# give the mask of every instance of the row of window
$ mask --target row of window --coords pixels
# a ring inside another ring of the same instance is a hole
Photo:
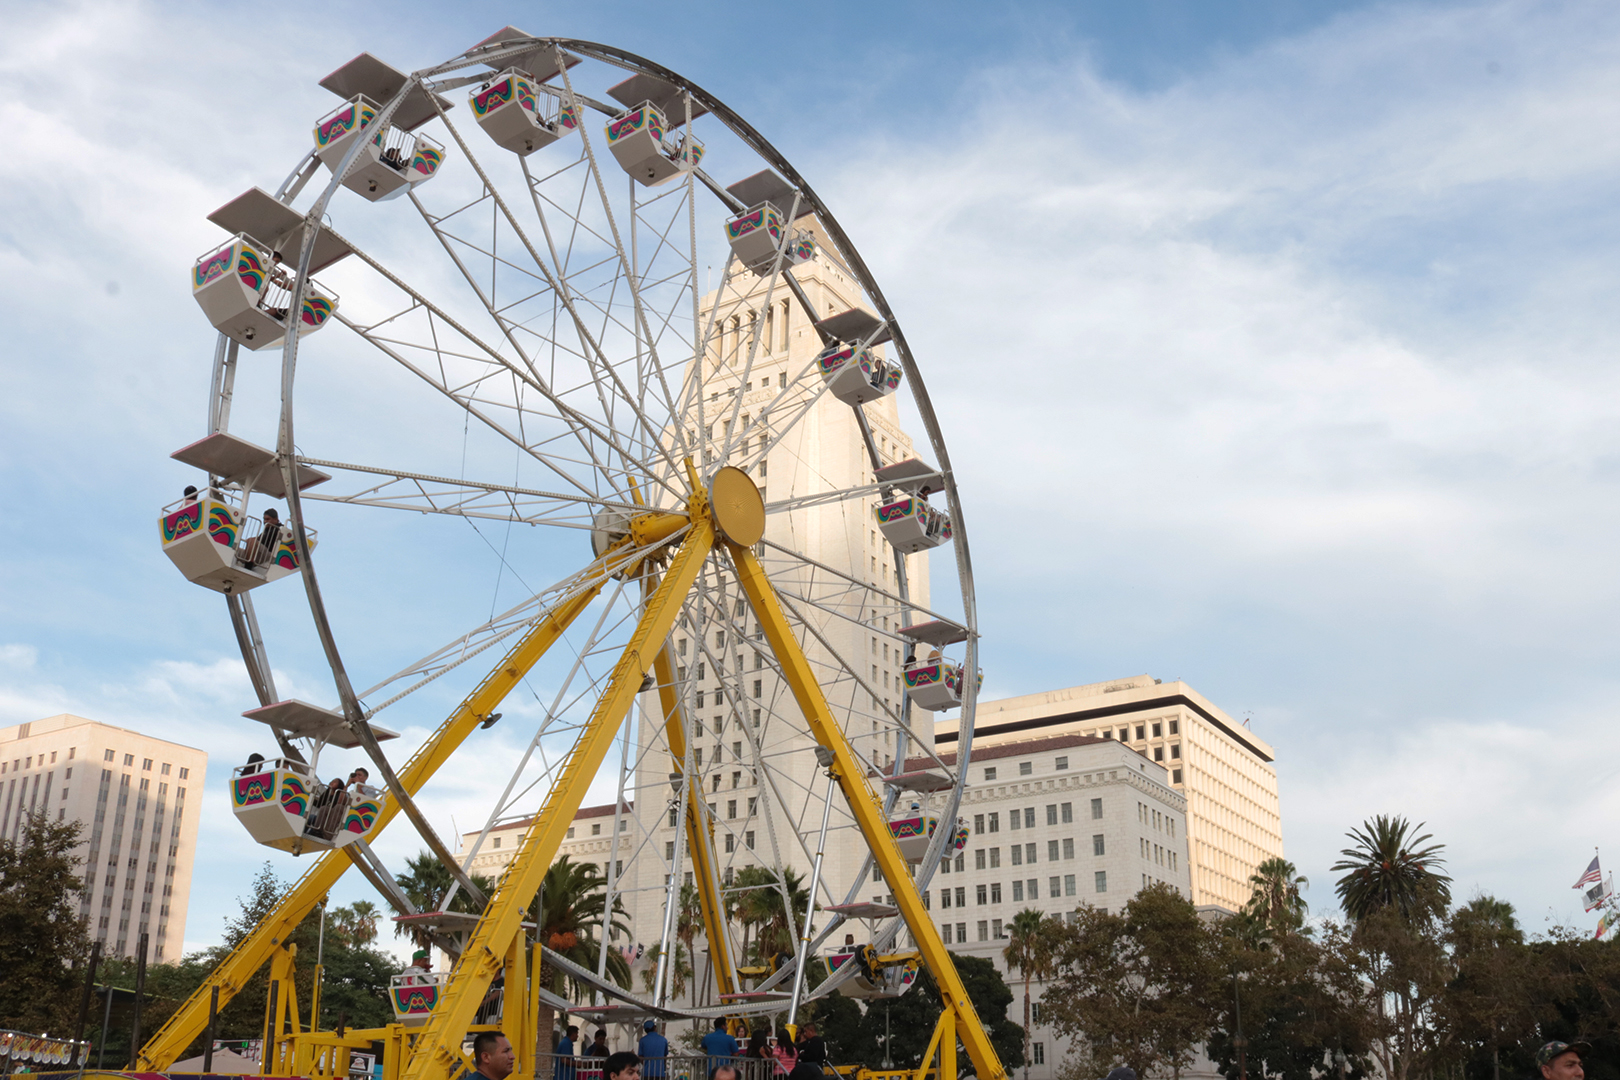
[[[1074,806],[1070,801],[1059,804],[1047,804],[1044,808],[1044,822],[1049,826],[1074,823]],[[1007,816],[1008,829],[1012,830],[1036,828],[1036,807],[1025,807],[1009,810]],[[1001,821],[999,810],[974,815],[974,832],[978,835],[1000,832]],[[1099,798],[1090,799],[1090,816],[1092,820],[1101,820],[1103,816],[1103,800]]]
[[[1077,895],[1077,874],[1050,875],[1047,879],[1047,894],[1049,898],[1072,897]],[[1011,899],[1014,903],[1040,899],[1040,878],[1014,879],[1011,883]],[[974,902],[980,906],[1003,903],[1002,882],[975,884]],[[939,893],[941,909],[967,907],[967,886],[941,887]],[[1107,871],[1095,871],[1093,875],[1094,892],[1107,893]],[[925,907],[930,907],[930,893],[926,891],[921,895]]]
[[[9,771],[14,772],[34,767],[35,756],[27,756],[22,759],[14,759],[9,762],[0,761],[0,776]],[[47,764],[55,764],[58,759],[58,751],[50,751],[48,763],[44,753],[38,755],[39,765],[43,767]],[[76,747],[70,747],[67,752],[67,760],[73,760],[76,754]]]

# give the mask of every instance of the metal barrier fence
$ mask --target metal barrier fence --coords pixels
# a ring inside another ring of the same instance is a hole
[[[722,1065],[735,1069],[739,1080],[770,1080],[778,1074],[775,1060],[738,1057],[710,1057],[703,1054],[672,1054],[665,1058],[642,1058],[641,1077],[645,1080],[708,1080],[714,1069]],[[553,1054],[541,1054],[538,1059],[535,1075],[540,1080],[606,1080],[602,1067],[606,1058],[583,1056],[560,1056]]]

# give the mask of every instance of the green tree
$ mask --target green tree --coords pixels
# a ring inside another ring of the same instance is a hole
[[[1547,1018],[1546,1002],[1550,994],[1543,962],[1527,946],[1510,904],[1482,895],[1451,913],[1444,937],[1450,950],[1455,973],[1445,992],[1445,1018],[1469,1057],[1470,1072],[1500,1080],[1502,1049],[1535,1039],[1538,1021]]]
[[[83,970],[75,970],[89,951],[86,929],[77,912],[81,883],[77,869],[80,861],[73,853],[83,826],[77,822],[50,822],[43,813],[27,816],[18,840],[0,839],[0,955],[6,956],[7,977],[0,981],[0,1024],[28,1032],[70,1032],[77,1015],[79,995],[73,991],[84,979]]]
[[[1008,927],[1008,944],[1002,952],[1009,971],[1015,970],[1020,974],[1023,985],[1023,1040],[1021,1049],[1026,1064],[1030,1057],[1031,1011],[1031,981],[1048,979],[1052,971],[1054,941],[1062,922],[1046,915],[1035,909],[1025,909],[1014,916]]]
[[[430,851],[425,849],[406,861],[406,873],[397,876],[396,881],[402,891],[421,912],[440,912],[455,880],[449,869]],[[410,938],[420,949],[431,945],[431,934],[423,927],[396,924],[396,935]],[[482,910],[465,891],[458,889],[450,904],[450,911],[481,915]],[[473,873],[470,878],[487,897],[494,891],[490,879]]]
[[[375,940],[377,936],[377,926],[382,914],[375,904],[366,900],[359,900],[350,905],[332,909],[328,916],[328,931],[342,935],[345,940],[354,944],[365,945]]]
[[[1356,977],[1354,1002],[1371,1057],[1386,1080],[1404,1080],[1432,1076],[1455,1061],[1454,1035],[1446,1022],[1445,995],[1452,976],[1451,962],[1431,916],[1414,924],[1397,904],[1392,904],[1372,911],[1350,926],[1329,925],[1327,945]]]
[[[1308,879],[1299,874],[1294,864],[1280,857],[1273,857],[1261,863],[1249,880],[1252,889],[1251,896],[1240,915],[1253,926],[1261,940],[1273,940],[1281,935],[1304,932],[1308,906],[1302,897],[1302,890],[1309,887]]]
[[[942,999],[935,979],[925,967],[918,975],[911,989],[899,998],[869,1001],[858,1023],[851,1030],[846,1009],[835,1009],[817,1018],[825,1037],[842,1051],[844,1061],[876,1067],[884,1057],[883,1041],[886,1015],[891,1038],[890,1053],[897,1068],[917,1068],[921,1063],[941,1014]],[[1014,995],[990,959],[950,954],[976,1012],[1004,1066],[1011,1068],[1023,1064],[1023,1032],[1006,1014]]]
[[[600,953],[598,937],[606,904],[606,880],[593,862],[576,863],[565,854],[548,868],[538,896],[531,905],[531,917],[536,926],[536,942],[577,965],[595,971]],[[628,963],[618,949],[606,949],[606,974],[622,987],[630,987],[631,975]],[[543,956],[537,964],[536,978],[542,988],[556,993],[561,990],[563,971]],[[541,1051],[550,1052],[549,1037],[556,1015],[550,1005],[541,1002],[537,1032]],[[610,930],[630,940],[630,929],[620,917],[626,913],[616,897],[611,915]],[[584,989],[573,984],[576,996]]]
[[[1205,1040],[1225,1000],[1220,944],[1186,898],[1170,885],[1155,882],[1136,894],[1118,915],[1085,906],[1056,935],[1053,977],[1042,996],[1043,1010],[1055,1029],[1076,1047],[1064,1067],[1064,1076],[1100,1076],[1122,1061],[1141,1075],[1164,1071],[1175,1073],[1192,1062],[1194,1048]]]
[[[1335,887],[1345,913],[1355,922],[1387,909],[1395,909],[1408,923],[1426,923],[1450,906],[1449,878],[1439,872],[1444,865],[1442,844],[1425,844],[1433,838],[1430,834],[1414,835],[1424,824],[1414,827],[1403,817],[1379,815],[1347,834],[1355,845],[1340,852],[1345,857],[1331,867],[1332,872],[1345,872]]]
[[[784,868],[780,877],[774,870],[761,866],[749,866],[737,872],[732,886],[726,889],[734,916],[744,929],[743,952],[745,958],[763,962],[772,957],[795,952],[797,926],[804,916],[809,897],[802,875],[790,868]]]

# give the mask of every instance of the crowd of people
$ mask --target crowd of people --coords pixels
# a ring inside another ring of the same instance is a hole
[[[743,1080],[738,1065],[751,1060],[769,1061],[771,1065],[749,1070],[751,1080],[769,1075],[774,1080],[816,1080],[823,1077],[827,1054],[826,1045],[813,1024],[803,1025],[796,1040],[786,1031],[774,1034],[762,1024],[750,1032],[744,1031],[746,1046],[728,1030],[727,1020],[715,1019],[713,1029],[699,1040],[708,1080]],[[594,1080],[598,1072],[602,1080],[665,1080],[669,1075],[670,1044],[654,1020],[648,1019],[634,1052],[611,1049],[606,1028],[596,1030],[593,1042],[579,1050],[580,1028],[569,1024],[555,1045],[551,1080]]]

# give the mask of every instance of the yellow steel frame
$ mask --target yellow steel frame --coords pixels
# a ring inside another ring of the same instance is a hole
[[[133,1071],[164,1072],[206,1027],[211,991],[217,986],[221,1008],[232,999],[346,871],[351,862],[342,850],[327,851],[251,933],[170,1018],[139,1053]],[[606,581],[604,568],[612,553],[593,563],[591,581],[561,603],[527,631],[518,642],[398,773],[401,784],[413,797],[599,594]],[[379,832],[399,812],[397,803],[388,800],[374,829]]]
[[[524,911],[538,889],[591,782],[601,766],[646,674],[661,653],[683,604],[715,542],[715,530],[700,488],[690,500],[690,526],[653,594],[568,757],[544,806],[532,821],[516,857],[504,873],[427,1023],[421,1028],[403,1074],[403,1080],[447,1080],[464,1064],[459,1045],[504,958],[502,954],[519,931]]]
[[[960,1038],[981,1080],[1005,1080],[1007,1075],[983,1027],[937,931],[912,882],[909,869],[890,832],[877,794],[872,790],[841,729],[837,725],[809,663],[791,629],[769,579],[751,549],[727,541],[724,545],[736,569],[738,582],[750,602],[759,623],[817,743],[833,752],[835,760],[831,770],[922,957],[935,978],[945,1007],[942,1025],[949,1019],[957,1036],[941,1035],[942,1076],[954,1076],[956,1038]]]

